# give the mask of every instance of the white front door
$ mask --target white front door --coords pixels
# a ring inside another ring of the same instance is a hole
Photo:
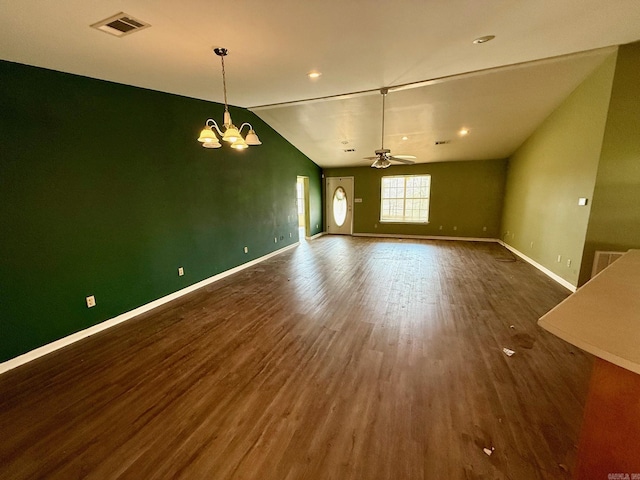
[[[327,177],[326,182],[326,192],[327,232],[330,234],[342,234],[351,235],[353,230],[353,203],[354,181],[353,177]]]

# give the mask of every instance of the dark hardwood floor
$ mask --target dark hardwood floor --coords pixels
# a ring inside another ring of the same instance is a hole
[[[325,236],[284,253],[148,313],[0,376],[0,477],[4,479],[50,478],[61,479],[258,479],[262,480],[339,479],[511,479],[518,480],[571,478],[592,358],[536,326],[536,319],[568,295],[567,291],[496,244]],[[502,352],[504,346],[517,352],[510,358]]]

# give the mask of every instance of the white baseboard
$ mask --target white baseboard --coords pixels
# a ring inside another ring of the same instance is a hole
[[[500,244],[525,261],[541,271],[558,283],[572,292],[576,292],[577,287],[553,272],[535,261],[513,247],[507,244],[501,240],[497,240]]]
[[[308,240],[313,240],[318,238],[326,234],[324,233],[326,232],[320,232],[310,237],[305,237],[307,241]]]
[[[298,246],[299,242],[290,245],[211,277],[149,303],[88,328],[70,335],[6,361],[0,364],[0,374],[43,356],[119,324],[194,291],[266,260]]]
[[[0,364],[0,374],[27,363],[40,357],[119,324],[194,291],[266,260],[298,246],[299,242],[293,244],[204,280],[118,316],[23,354]],[[484,242],[497,242],[569,290],[575,292],[577,287],[567,281],[511,246],[500,240],[492,238],[428,236],[357,233],[352,236],[384,238],[420,239],[431,240],[471,241]],[[323,236],[326,232],[321,232],[309,238],[314,239]]]
[[[494,238],[472,237],[463,237],[441,236],[406,235],[402,234],[383,234],[361,233],[353,233],[352,236],[363,237],[386,238],[415,239],[418,240],[437,240],[460,241],[487,242],[498,242],[498,240]]]
[[[493,238],[463,237],[435,236],[404,235],[392,234],[381,234],[359,233],[354,233],[353,236],[367,237],[386,238],[418,239],[431,240],[469,241],[482,242],[497,242],[512,252],[525,261],[541,271],[558,283],[572,292],[576,291],[577,287],[524,254],[501,240]]]

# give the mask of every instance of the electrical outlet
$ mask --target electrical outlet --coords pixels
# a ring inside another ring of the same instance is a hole
[[[563,256],[559,255],[557,257],[557,263],[560,263],[562,261],[562,257]]]
[[[454,226],[453,229],[455,232],[457,230],[457,226]]]
[[[290,232],[289,235],[290,238],[292,238],[292,232]]]
[[[179,267],[178,270],[178,274],[179,276],[183,276],[184,274],[184,269],[183,267]]]
[[[443,226],[441,224],[439,227],[439,230],[443,230]]]
[[[277,237],[274,237],[274,243],[277,243],[278,240]]]
[[[485,225],[483,228],[483,231],[487,232],[485,231],[487,231],[487,227]]]
[[[530,248],[533,248],[534,244],[533,240],[531,243],[530,241]]]
[[[248,253],[248,248],[246,245],[244,248],[244,252],[245,254]]]
[[[95,298],[93,295],[91,296],[86,297],[86,303],[88,308],[91,308],[95,306],[96,304]]]
[[[567,259],[567,264],[566,262],[567,267],[570,267],[571,265],[571,259]]]

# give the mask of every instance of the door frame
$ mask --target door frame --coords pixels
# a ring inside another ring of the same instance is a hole
[[[351,182],[352,191],[351,192],[351,198],[347,197],[347,208],[350,213],[349,228],[349,233],[340,233],[346,235],[353,235],[354,216],[354,212],[355,182],[354,176],[334,176],[325,178],[325,197],[324,202],[326,214],[325,217],[326,233],[333,234],[330,231],[330,224],[331,226],[333,212],[329,205],[330,199],[329,197],[333,195],[328,186],[330,179],[349,179]]]
[[[311,237],[310,220],[309,195],[309,177],[305,176],[298,175],[296,181],[298,183],[302,184],[303,192],[304,214],[304,224],[305,236],[307,239]],[[296,191],[296,202],[297,200],[297,189]]]

